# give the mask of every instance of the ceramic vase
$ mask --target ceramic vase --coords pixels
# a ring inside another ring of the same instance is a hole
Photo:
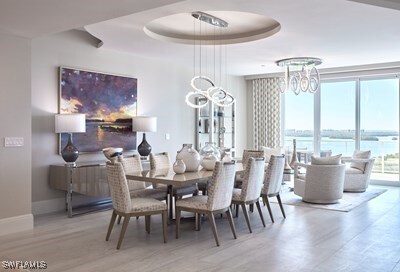
[[[296,143],[296,139],[293,139],[293,151],[292,158],[290,164],[289,164],[292,169],[294,169],[295,165],[298,161],[297,154]]]
[[[185,172],[186,168],[186,166],[182,159],[177,159],[173,165],[173,171],[177,174],[181,174]]]
[[[201,165],[204,169],[209,170],[213,170],[215,167],[215,163],[219,160],[216,155],[214,155],[212,151],[210,151],[203,155],[201,161]]]
[[[182,148],[179,152],[176,157],[177,161],[179,159],[183,161],[186,167],[186,172],[191,172],[198,171],[198,169],[200,165],[200,155],[192,146],[192,144],[183,144]]]

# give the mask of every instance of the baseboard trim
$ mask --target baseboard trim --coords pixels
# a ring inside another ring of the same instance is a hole
[[[32,203],[32,211],[33,215],[39,215],[44,214],[61,211],[65,210],[65,198],[54,198],[56,199],[52,199],[40,201],[36,201]]]
[[[34,225],[33,222],[33,215],[31,214],[24,214],[26,215],[14,216],[16,217],[11,217],[0,219],[0,236],[14,233],[23,231],[32,230]]]

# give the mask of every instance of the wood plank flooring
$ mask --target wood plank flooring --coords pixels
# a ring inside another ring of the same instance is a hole
[[[120,250],[115,249],[121,225],[115,226],[109,242],[104,241],[111,213],[107,211],[69,218],[63,213],[35,217],[35,230],[6,236],[0,236],[0,271],[2,271],[1,261],[17,260],[30,261],[45,261],[49,267],[45,271],[86,271],[142,271],[277,271],[311,271],[315,272],[340,271],[383,271],[400,272],[400,187],[391,187],[373,186],[377,188],[388,188],[387,192],[349,212],[340,212],[296,206],[285,205],[287,219],[283,219],[277,204],[271,204],[275,217],[275,224],[271,223],[264,206],[263,211],[268,227],[263,228],[257,212],[250,214],[253,232],[249,234],[242,211],[235,220],[237,230],[238,240],[233,239],[227,218],[216,218],[221,246],[217,248],[208,222],[203,222],[201,231],[194,231],[194,222],[185,222],[181,224],[180,239],[175,239],[175,224],[168,226],[168,244],[162,242],[161,216],[152,216],[151,235],[145,234],[145,218],[131,219],[126,235]]]

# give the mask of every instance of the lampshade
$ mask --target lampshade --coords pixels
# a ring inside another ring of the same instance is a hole
[[[79,133],[86,132],[86,123],[85,114],[56,114],[55,117],[55,132],[58,133]]]
[[[132,118],[132,131],[141,132],[156,132],[157,130],[157,117],[152,117],[138,116]]]

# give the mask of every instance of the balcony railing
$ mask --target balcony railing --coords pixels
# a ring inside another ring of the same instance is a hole
[[[375,160],[373,171],[374,173],[391,174],[399,174],[399,145],[397,140],[387,140],[373,141],[363,140],[361,143],[361,150],[371,150],[372,156]],[[350,156],[353,154],[355,147],[355,141],[348,139],[323,139],[321,142],[321,150],[332,150],[332,154],[342,154],[345,156]],[[301,137],[296,137],[297,149],[300,150],[304,149],[309,150],[313,150],[313,139],[301,139]],[[285,146],[292,148],[292,139],[295,137],[291,137],[285,140]]]

